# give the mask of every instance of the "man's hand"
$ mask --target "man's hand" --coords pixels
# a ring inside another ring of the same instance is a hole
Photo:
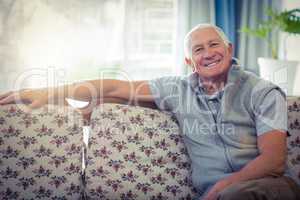
[[[217,198],[220,192],[222,191],[232,183],[226,179],[224,179],[219,181],[209,190],[209,191],[206,195],[203,200],[217,200]]]
[[[49,99],[48,90],[46,89],[24,89],[26,90],[22,90],[13,92],[9,92],[2,94],[0,94],[0,105],[2,105],[14,103],[23,103],[27,104],[30,109],[34,108],[38,108],[48,103]]]

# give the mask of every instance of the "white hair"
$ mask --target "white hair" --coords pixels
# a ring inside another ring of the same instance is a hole
[[[225,34],[222,29],[214,25],[210,24],[202,23],[204,24],[199,24],[197,25],[189,31],[186,35],[184,39],[184,50],[185,56],[186,58],[190,58],[191,54],[191,39],[192,33],[193,33],[200,30],[208,28],[213,28],[221,38],[227,47],[230,43],[230,42],[228,38]]]

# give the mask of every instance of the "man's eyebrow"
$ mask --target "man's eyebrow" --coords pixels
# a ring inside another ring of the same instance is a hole
[[[221,42],[221,40],[219,39],[211,39],[213,40],[209,40],[208,43],[217,42]]]
[[[221,42],[221,40],[219,39],[214,39],[210,40],[207,42],[208,44],[214,42]],[[203,44],[197,44],[193,46],[192,49],[194,49],[199,47],[203,47],[205,45]]]

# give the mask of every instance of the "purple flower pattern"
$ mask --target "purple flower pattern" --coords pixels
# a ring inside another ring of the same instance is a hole
[[[30,113],[25,113],[16,105],[6,105],[0,107],[0,199],[17,199],[44,199],[49,200],[80,199],[80,195],[81,191],[80,186],[81,161],[82,135],[81,129],[83,120],[80,114],[70,108],[67,113],[62,107],[55,107],[51,109],[46,106]]]
[[[50,199],[54,200],[79,199],[83,188],[87,195],[86,199],[149,199],[153,200],[164,199],[193,199],[195,192],[191,184],[190,175],[190,162],[178,126],[175,121],[169,114],[146,108],[114,104],[104,104],[94,110],[91,123],[92,131],[86,157],[86,184],[84,189],[80,183],[82,151],[84,146],[82,144],[82,131],[83,119],[75,110],[71,116],[63,112],[58,112],[59,108],[52,110],[42,108],[39,113],[25,113],[15,105],[1,106],[0,111],[0,175],[0,199]],[[291,169],[296,181],[300,182],[300,97],[288,97],[288,165]]]
[[[300,97],[289,97],[287,98],[288,118],[288,139],[287,137],[288,155],[287,164],[293,174],[292,175],[295,180],[300,184]]]
[[[132,106],[113,104],[105,104],[98,107],[93,111],[91,119],[92,130],[87,152],[86,178],[87,182],[85,190],[89,199],[115,199],[113,200],[131,199],[190,199],[195,196],[195,192],[191,185],[189,159],[186,153],[182,138],[179,132],[178,126],[170,116],[157,110]]]

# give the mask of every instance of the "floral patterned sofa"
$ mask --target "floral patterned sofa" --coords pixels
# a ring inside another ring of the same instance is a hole
[[[190,181],[190,163],[176,123],[169,114],[148,108],[115,104],[104,104],[94,109],[91,117],[90,136],[88,146],[84,144],[82,136],[83,119],[78,112],[69,108],[54,107],[54,108],[45,107],[30,114],[24,112],[15,105],[0,106],[0,199],[154,199],[191,199],[195,194]],[[288,124],[289,128],[288,147],[288,160],[287,164],[293,171],[293,176],[300,182],[300,97],[288,97]]]
[[[287,99],[288,119],[288,137],[289,135],[287,142],[288,142],[287,147],[288,145],[288,159],[287,164],[290,169],[292,169],[291,171],[294,178],[298,183],[300,186],[300,97],[288,97]]]
[[[89,145],[86,156],[86,185],[85,189],[88,199],[175,199],[191,199],[194,195],[190,179],[190,163],[177,125],[170,115],[153,109],[122,105],[112,104],[104,104],[93,111],[91,118],[91,135]]]
[[[22,111],[23,109],[16,105],[0,106],[0,200],[13,199],[80,199],[82,188],[81,174],[82,166],[82,119],[81,114],[69,108],[62,108],[46,106],[30,114]]]

